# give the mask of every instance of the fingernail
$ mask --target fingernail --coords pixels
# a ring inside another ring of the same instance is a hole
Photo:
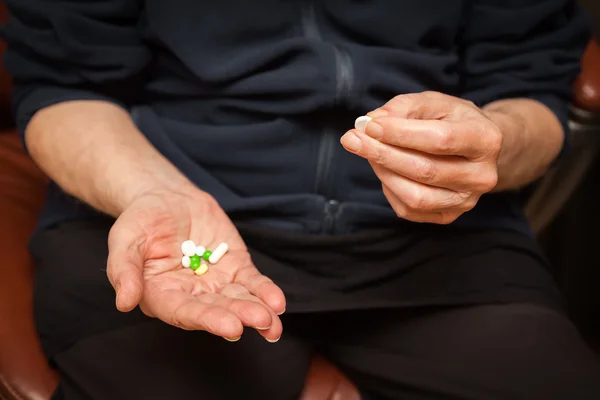
[[[277,314],[279,316],[285,313],[286,311],[285,307],[284,310]]]
[[[349,132],[342,136],[341,141],[342,145],[347,149],[353,152],[358,152],[362,144],[361,140],[354,133],[350,132]]]
[[[365,132],[366,134],[375,139],[381,139],[383,135],[383,127],[378,123],[374,121],[371,121],[366,127]]]
[[[277,343],[281,338],[281,336],[277,338],[278,339],[273,340],[266,338],[265,339],[270,343]]]
[[[367,113],[367,116],[374,118],[386,116],[388,115],[388,112],[383,109],[379,108]]]
[[[372,117],[368,116],[360,116],[355,120],[355,124],[354,125],[356,130],[363,132],[364,132],[366,126],[372,119]]]
[[[226,340],[230,342],[236,342],[240,340],[241,339],[241,335],[240,337],[234,338],[223,338]]]
[[[262,331],[267,330],[271,327],[270,326],[266,327],[260,327],[256,326],[255,329],[260,330]]]

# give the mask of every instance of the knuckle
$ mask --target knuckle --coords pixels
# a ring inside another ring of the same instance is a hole
[[[396,96],[392,98],[393,99],[381,108],[384,108],[389,107],[392,105],[401,105],[410,104],[414,99],[415,94],[402,94],[400,95],[396,95]]]
[[[202,201],[198,203],[200,207],[201,207],[203,212],[208,213],[212,213],[210,214],[217,212],[219,209],[219,205],[216,199],[211,195],[207,193],[206,194],[205,196],[203,193],[203,197],[204,196]]]
[[[170,321],[169,321],[172,326],[183,329],[185,328],[183,323],[181,319],[181,315],[182,305],[179,305],[174,311],[171,316]]]
[[[437,222],[442,225],[448,225],[456,221],[461,214],[462,213],[452,213],[449,212],[445,213],[441,213],[440,220]]]
[[[395,211],[397,216],[402,219],[409,221],[416,222],[420,222],[420,219],[418,218],[416,213],[408,211],[409,210],[402,208],[404,209],[396,209]]]
[[[372,160],[377,164],[381,165],[385,165],[389,162],[391,153],[391,149],[389,147],[385,146],[378,146],[380,145],[374,147]]]
[[[416,191],[406,193],[403,199],[407,207],[411,210],[423,210],[428,208],[427,206],[428,204],[427,199],[423,192],[419,190],[414,190]]]
[[[397,95],[392,98],[391,102],[405,102],[406,100],[406,96],[408,95]]]
[[[404,219],[409,219],[409,215],[410,213],[406,207],[402,204],[396,201],[397,202],[390,202],[392,208],[397,216],[398,217]]]
[[[454,132],[449,129],[445,129],[438,132],[437,147],[440,152],[445,154],[448,153],[454,153],[457,148],[457,138]]]
[[[482,193],[486,193],[494,189],[498,182],[498,175],[497,171],[491,171],[481,175],[479,179],[479,189]]]
[[[501,151],[503,140],[503,136],[499,129],[495,126],[491,126],[489,123],[483,130],[484,138],[484,143],[485,149],[487,154],[496,155]]]
[[[477,110],[479,109],[476,104],[472,101],[470,100],[462,99],[462,104],[466,107],[471,110],[475,109]],[[479,112],[477,112],[477,115],[479,115]]]
[[[393,208],[395,213],[397,217],[404,219],[407,219],[408,214],[406,210],[397,206],[394,206]]]
[[[431,90],[428,90],[420,93],[424,98],[428,98],[429,99],[439,97],[443,95],[439,92]]]
[[[425,159],[421,159],[417,164],[415,170],[416,179],[424,183],[430,183],[434,182],[438,179],[439,173],[438,169],[434,162],[430,160]]]
[[[110,260],[107,264],[107,269],[106,271],[108,280],[115,289],[117,289],[116,286],[118,283],[118,279],[113,266],[114,265]]]
[[[464,192],[453,192],[449,199],[446,206],[449,208],[452,207],[452,208],[456,207],[462,209],[467,207],[471,197],[470,193]]]
[[[478,197],[471,194],[467,194],[468,198],[467,196],[462,202],[459,208],[464,212],[472,210],[476,205],[478,201]]]

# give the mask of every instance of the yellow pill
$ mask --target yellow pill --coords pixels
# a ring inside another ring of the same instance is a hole
[[[204,274],[208,271],[208,264],[202,262],[199,268],[195,270],[195,274],[199,276],[200,276]]]

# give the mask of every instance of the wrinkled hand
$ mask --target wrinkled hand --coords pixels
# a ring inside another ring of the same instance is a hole
[[[381,182],[385,196],[399,217],[416,222],[427,222],[441,224],[451,223],[462,214],[475,206],[481,195],[492,190],[498,181],[497,162],[502,143],[502,135],[498,127],[473,103],[454,97],[434,92],[397,96],[380,108],[367,114],[374,119],[367,123],[364,132],[353,128],[342,137],[342,145],[349,151],[367,159]]]
[[[278,340],[282,332],[282,325],[278,315],[285,311],[285,300],[283,292],[269,279],[261,274],[255,267],[244,243],[237,230],[215,200],[201,191],[194,189],[183,193],[163,192],[144,194],[132,203],[120,216],[110,231],[109,238],[108,277],[117,293],[117,308],[122,311],[129,311],[138,305],[145,314],[181,328],[189,330],[204,330],[232,341],[242,336],[243,326],[253,327],[270,342]],[[221,242],[228,243],[230,250],[216,265],[209,265],[208,272],[198,277],[193,270],[181,267],[181,243],[189,239],[208,248],[214,248]]]

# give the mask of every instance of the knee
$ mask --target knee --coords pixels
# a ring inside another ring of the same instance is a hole
[[[573,325],[566,317],[555,311],[539,306],[524,304],[479,307],[470,326],[475,330],[472,340],[471,361],[477,363],[494,376],[495,383],[507,392],[513,393],[515,398],[574,399],[600,399],[600,368],[598,359],[586,345]]]

